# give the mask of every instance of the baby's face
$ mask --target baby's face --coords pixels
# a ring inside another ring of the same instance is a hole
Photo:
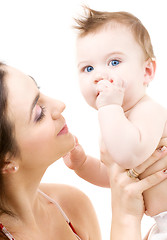
[[[83,37],[79,37],[77,41],[77,62],[79,78],[80,85],[81,91],[85,99],[89,105],[96,109],[96,99],[98,95],[96,88],[97,83],[102,80],[107,80],[116,84],[118,84],[113,81],[119,81],[115,79],[122,79],[125,83],[126,88],[125,91],[125,95],[123,104],[126,104],[127,100],[133,102],[137,95],[140,95],[143,90],[144,86],[145,72],[145,64],[143,51],[128,28],[122,25],[111,26],[111,24],[105,26],[95,33],[91,33]]]

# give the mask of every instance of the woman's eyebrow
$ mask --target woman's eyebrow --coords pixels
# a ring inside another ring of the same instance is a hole
[[[31,105],[30,112],[30,117],[29,122],[31,120],[32,112],[39,99],[40,95],[39,91],[38,93],[34,99]]]
[[[37,87],[38,89],[39,87],[37,83],[33,77],[29,75],[28,75],[34,82]]]

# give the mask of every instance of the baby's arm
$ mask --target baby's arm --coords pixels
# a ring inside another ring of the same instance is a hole
[[[87,155],[85,153],[81,145],[80,145],[77,140],[75,148],[65,156],[64,157],[64,161],[67,166],[75,171],[76,174],[87,181],[93,184],[103,187],[109,187],[109,181],[107,169],[106,167],[100,160]]]
[[[100,92],[99,97],[97,97],[97,103],[99,119],[102,137],[105,144],[113,160],[125,168],[132,168],[140,164],[152,154],[156,148],[162,136],[163,132],[166,122],[166,114],[163,108],[148,98],[144,101],[138,104],[138,106],[134,108],[128,118],[126,117],[122,107],[121,107],[123,95],[123,87],[121,93],[121,87],[115,86],[108,81],[108,86]],[[118,94],[114,94],[117,90]],[[112,96],[110,99],[110,94]]]

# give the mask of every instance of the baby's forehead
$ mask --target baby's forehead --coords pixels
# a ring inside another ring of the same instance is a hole
[[[79,43],[84,39],[95,37],[100,33],[101,35],[104,31],[104,35],[107,30],[109,32],[111,29],[111,33],[115,30],[120,31],[118,30],[122,31],[122,34],[125,34],[127,31],[129,35],[130,33],[135,39],[135,35],[132,30],[131,27],[125,24],[114,21],[110,21],[106,23],[97,27],[96,28],[83,33],[84,34],[78,34],[76,40],[77,45]]]
[[[85,32],[83,35],[79,34],[76,39],[76,46],[78,47],[84,43],[85,41],[89,41],[89,39],[94,39],[95,41],[97,40],[99,35],[101,35],[101,37],[104,33],[104,39],[101,40],[104,41],[106,40],[105,37],[106,34],[109,34],[109,38],[110,37],[116,38],[114,37],[119,34],[120,37],[124,35],[127,35],[131,37],[135,40],[136,40],[135,35],[130,27],[124,24],[115,22],[116,21],[112,21],[107,23],[91,31]],[[110,34],[111,32],[111,36]]]
[[[105,22],[100,23],[102,24],[96,25],[93,29],[93,27],[88,29],[88,30],[82,33],[82,32],[79,34],[81,37],[91,33],[96,33],[100,31],[102,31],[107,28],[112,28],[110,29],[117,28],[129,28],[130,30],[131,26],[132,25],[123,22],[121,21],[113,20],[109,20]]]

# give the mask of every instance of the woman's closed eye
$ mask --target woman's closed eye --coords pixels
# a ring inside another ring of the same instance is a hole
[[[36,122],[40,122],[45,116],[45,107],[43,106],[41,106],[37,104],[35,108],[35,116],[34,121]]]

